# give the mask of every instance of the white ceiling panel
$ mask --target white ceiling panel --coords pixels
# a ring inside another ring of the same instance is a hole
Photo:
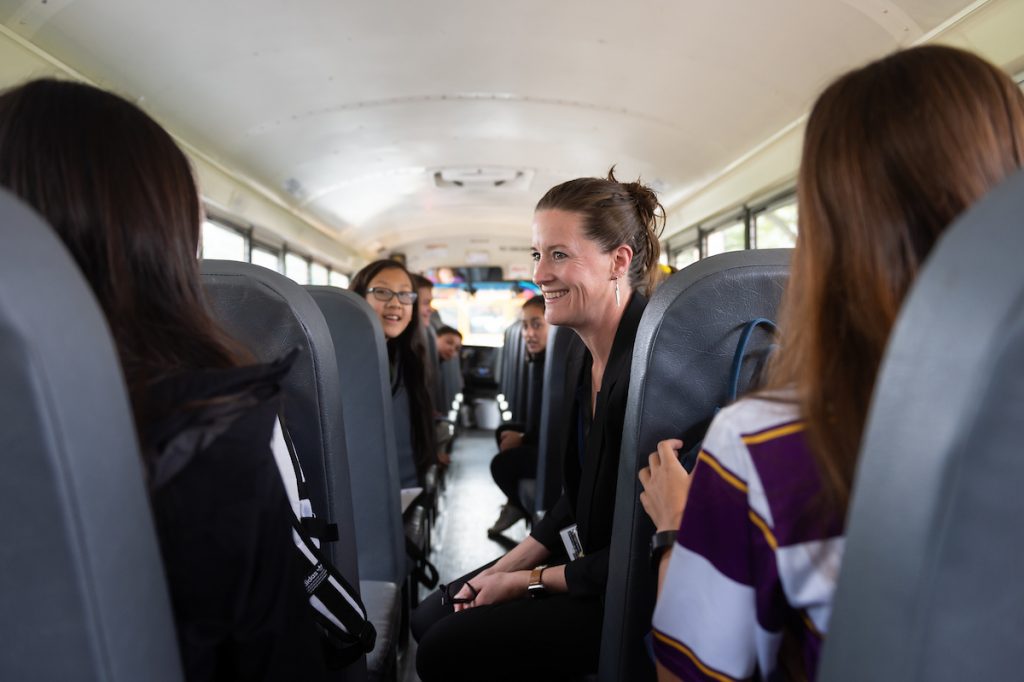
[[[401,246],[426,237],[492,233],[528,235],[531,208],[548,186],[575,176],[602,174],[614,163],[625,178],[641,175],[672,196],[710,177],[804,113],[821,86],[846,69],[914,41],[968,5],[964,0],[758,0],[601,2],[594,0],[438,0],[432,3],[253,0],[76,0],[0,1],[0,18],[9,28],[95,81],[135,98],[184,139],[334,228],[341,240],[365,252]],[[433,174],[440,169],[476,167],[522,170],[530,180],[515,187],[438,187]]]

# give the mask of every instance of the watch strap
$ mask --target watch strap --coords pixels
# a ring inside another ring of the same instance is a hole
[[[547,592],[546,588],[543,584],[542,579],[543,573],[547,565],[534,568],[531,572],[527,589],[527,593],[534,598],[545,596]]]
[[[650,546],[650,560],[652,567],[656,568],[663,554],[674,545],[677,537],[678,531],[674,530],[666,530],[654,533],[651,539]]]

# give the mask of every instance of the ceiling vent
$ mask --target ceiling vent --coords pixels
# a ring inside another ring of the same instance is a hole
[[[434,181],[436,186],[440,188],[492,189],[496,188],[509,189],[528,189],[533,173],[529,171],[500,167],[458,167],[441,169],[434,171]]]

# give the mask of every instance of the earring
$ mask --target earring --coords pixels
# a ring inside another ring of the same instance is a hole
[[[620,295],[618,277],[613,281],[615,281],[615,291],[614,289],[616,305],[618,308],[620,305]]]

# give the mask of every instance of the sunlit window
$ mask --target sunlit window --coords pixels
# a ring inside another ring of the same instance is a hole
[[[314,261],[311,265],[310,272],[310,280],[313,285],[327,285],[329,280],[328,268],[320,263]]]
[[[332,270],[329,274],[329,285],[336,287],[346,289],[349,287],[350,282],[350,278],[346,275],[340,272],[334,271]]]
[[[251,262],[257,265],[279,272],[281,270],[279,254],[275,251],[263,247],[253,246],[251,252]]]
[[[210,221],[204,221],[202,228],[201,259],[216,259],[242,261],[246,261],[246,239],[244,235],[237,231]]]
[[[767,210],[757,215],[755,221],[755,247],[760,249],[769,248],[789,248],[795,246],[797,233],[797,205],[795,199],[789,202]]]
[[[706,255],[710,256],[730,251],[743,250],[745,246],[745,225],[743,221],[728,224],[716,229],[705,236],[706,242]]]
[[[303,256],[293,253],[287,253],[285,256],[285,275],[300,284],[304,285],[309,284],[310,278],[310,274],[309,261]]]
[[[679,271],[691,264],[699,260],[699,247],[695,244],[691,246],[683,248],[674,254],[671,265]]]
[[[463,346],[486,346],[497,347],[503,345],[505,329],[519,318],[524,301],[540,293],[534,285],[514,285],[510,282],[476,282],[472,294],[463,285],[455,284],[445,285],[439,284],[434,287],[433,307],[439,314],[444,324],[455,328],[464,334]]]

